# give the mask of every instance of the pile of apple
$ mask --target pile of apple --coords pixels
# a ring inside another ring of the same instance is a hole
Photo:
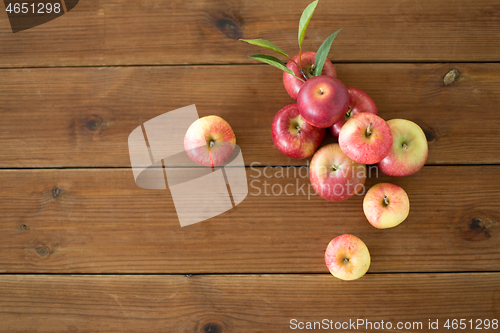
[[[292,58],[271,42],[262,39],[242,40],[249,43],[269,49],[289,59],[287,64],[273,56],[258,54],[249,56],[283,70],[283,81],[286,91],[296,103],[285,106],[275,116],[272,125],[272,138],[277,149],[286,156],[299,159],[312,157],[309,175],[314,190],[323,198],[330,201],[344,201],[363,191],[366,178],[366,165],[375,165],[386,175],[398,177],[414,174],[424,166],[428,152],[427,140],[421,128],[412,121],[401,119],[385,120],[378,116],[378,110],[374,101],[363,90],[353,87],[347,87],[337,78],[334,66],[327,58],[332,43],[340,30],[336,31],[325,40],[316,52],[302,52],[302,44],[307,26],[319,1],[314,1],[304,11],[299,22],[299,54]],[[369,223],[380,229],[395,227],[407,218],[409,211],[409,197],[401,187],[388,183],[381,183],[372,187],[364,196],[363,209]],[[333,239],[327,246],[325,260],[330,271],[335,277],[345,280],[357,279],[365,274],[370,264],[370,256],[367,246],[354,235],[342,235]],[[320,148],[328,129],[338,139],[338,143],[328,144]]]

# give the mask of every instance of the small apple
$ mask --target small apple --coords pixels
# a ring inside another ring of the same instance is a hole
[[[300,159],[312,156],[320,146],[325,136],[325,129],[315,127],[306,122],[302,117],[299,112],[296,104],[291,104],[281,109],[274,117],[272,125],[272,136],[274,144],[280,152],[289,157]]]
[[[351,116],[359,113],[366,112],[371,113],[377,115],[378,111],[377,107],[375,103],[370,96],[360,89],[355,87],[348,87],[349,100],[350,100],[347,112],[345,113],[343,118],[331,127],[331,132],[334,137],[338,138],[341,129],[344,124],[349,120]]]
[[[348,110],[349,100],[348,90],[340,80],[326,75],[322,75],[311,78],[307,81],[300,90],[298,95],[297,102],[299,111],[302,116],[307,122],[316,127],[325,128],[329,127],[340,120]]]
[[[357,162],[367,164],[375,164],[385,158],[391,149],[393,139],[390,128],[384,120],[375,114],[369,113],[359,113],[350,118],[344,125],[339,135],[339,145],[343,152],[352,159]]]
[[[354,280],[360,278],[368,271],[371,261],[369,250],[363,241],[354,235],[344,234],[333,239],[328,245],[325,252],[325,262],[331,274],[335,277],[344,280]]]
[[[300,64],[301,62],[304,74],[307,76],[307,80],[313,77],[313,72],[316,55],[316,52],[306,52],[302,54],[300,63],[299,60],[299,56],[298,54],[289,61],[286,66],[293,71],[296,76],[302,79],[305,79],[299,69]],[[290,97],[296,100],[299,92],[301,88],[304,84],[304,82],[296,78],[289,73],[283,72],[283,82],[284,86]],[[336,78],[336,71],[333,64],[327,58],[322,71],[322,75],[330,76]]]
[[[425,134],[421,128],[412,121],[401,119],[392,119],[387,122],[391,130],[393,139],[392,146],[387,156],[377,164],[378,168],[385,174],[398,177],[412,175],[421,169],[424,165],[427,159],[428,153],[428,146]]]
[[[348,199],[363,190],[366,179],[366,166],[362,164],[353,161],[342,152],[338,144],[333,143],[322,147],[315,153],[311,161],[310,168],[310,181],[314,190],[323,198],[330,201],[343,201]]]
[[[407,193],[400,187],[394,184],[386,183],[379,183],[370,188],[366,194],[363,203],[363,207],[364,213],[370,224],[379,229],[383,229],[395,227],[405,220],[409,213],[409,199]]]
[[[232,154],[235,147],[236,139],[233,131],[229,124],[221,117],[212,115],[200,118],[191,124],[186,133],[184,140],[184,147],[187,154],[193,161],[203,166],[212,167],[223,164]]]

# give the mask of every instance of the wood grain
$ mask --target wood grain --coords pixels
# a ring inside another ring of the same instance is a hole
[[[399,329],[400,332],[429,331],[429,318],[432,322],[439,321],[439,329],[432,332],[449,332],[444,326],[447,319],[462,318],[475,323],[477,319],[498,319],[500,315],[499,273],[435,274],[367,275],[358,280],[347,283],[336,279],[329,275],[262,275],[240,276],[236,275],[196,276],[42,276],[8,275],[0,276],[0,316],[2,320],[0,332],[29,332],[36,328],[38,332],[198,332],[202,333],[249,332],[286,332],[291,330],[290,322],[293,318],[300,322],[332,320],[333,324],[363,319],[373,323],[384,321],[384,327],[391,323],[394,329],[372,329],[362,324],[357,330],[364,332],[394,332],[398,322],[422,325],[420,329]],[[335,331],[315,329],[308,332]]]
[[[471,166],[451,167],[430,166],[413,176],[397,179],[373,174],[366,186],[381,182],[392,182],[403,187],[410,197],[411,211],[407,220],[397,228],[386,230],[375,229],[367,222],[362,209],[362,195],[341,203],[329,202],[317,196],[309,196],[307,168],[284,169],[248,168],[249,196],[237,207],[208,221],[181,228],[168,190],[147,190],[136,187],[130,169],[56,170],[21,170],[0,172],[0,272],[7,273],[300,273],[327,272],[323,257],[326,246],[332,238],[345,233],[355,234],[367,244],[372,255],[371,272],[500,271],[500,212],[498,206],[500,199],[500,166]]]
[[[297,28],[301,13],[310,1],[280,1],[211,0],[193,1],[173,0],[168,2],[156,0],[139,3],[131,0],[111,0],[107,1],[82,1],[69,13],[44,25],[20,33],[12,34],[6,14],[0,17],[0,67],[129,65],[156,64],[197,64],[248,63],[247,55],[260,52],[257,48],[240,42],[238,38],[263,38],[271,40],[293,56],[297,52]],[[315,51],[327,36],[338,29],[343,29],[334,44],[330,57],[337,62],[379,61],[406,62],[452,61],[459,62],[500,60],[500,8],[497,2],[489,0],[421,1],[363,0],[321,1],[309,28],[304,46],[308,50]]]
[[[271,128],[272,119],[279,109],[292,102],[283,87],[280,72],[267,66],[190,66],[184,67],[71,68],[59,69],[22,69],[0,70],[0,110],[2,117],[0,125],[0,168],[31,167],[130,167],[127,139],[131,131],[144,122],[161,114],[187,105],[196,104],[201,117],[215,113],[226,119],[234,129],[246,163],[258,162],[264,165],[305,165],[307,161],[290,159],[279,153],[272,143]],[[349,86],[357,86],[370,94],[378,106],[380,115],[386,119],[405,118],[417,122],[426,132],[430,148],[428,164],[487,164],[500,163],[499,109],[500,101],[500,64],[341,64],[337,66],[339,78]],[[443,79],[452,68],[460,73],[454,81],[446,87]]]

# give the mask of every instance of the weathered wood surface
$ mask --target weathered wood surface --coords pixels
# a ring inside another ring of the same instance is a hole
[[[68,68],[62,69],[22,69],[0,70],[0,109],[2,117],[0,124],[0,166],[6,168],[31,167],[130,167],[127,139],[130,132],[142,123],[166,112],[195,103],[201,116],[216,114],[226,119],[234,129],[246,163],[259,162],[265,165],[305,165],[305,161],[290,159],[279,153],[272,143],[271,122],[276,112],[282,107],[293,102],[283,87],[280,72],[267,66],[191,66],[185,67]],[[401,118],[413,120],[423,128],[429,139],[429,164],[487,164],[500,163],[499,107],[500,103],[500,64],[339,64],[337,68],[339,77],[349,86],[357,86],[370,94],[377,104],[381,115],[384,119]],[[442,79],[453,67],[461,73],[451,85],[445,86]]]
[[[216,0],[187,1],[181,0],[164,1],[158,0],[140,2],[129,0],[82,1],[69,13],[53,21],[13,35],[5,12],[0,17],[0,67],[72,66],[167,64],[200,64],[249,63],[248,54],[260,52],[255,48],[240,42],[238,38],[265,38],[274,42],[292,55],[297,53],[297,28],[301,12],[311,1],[276,1]],[[334,61],[349,62],[387,62],[500,61],[500,8],[497,2],[485,0],[428,1],[356,0],[322,0],[309,28],[304,45],[305,49],[315,51],[327,36],[338,29],[343,29],[335,42],[331,56]]]
[[[289,169],[288,176],[280,174],[280,168],[246,169],[250,184],[248,197],[235,208],[207,221],[181,228],[168,190],[145,190],[136,186],[130,169],[60,170],[2,170],[0,174],[0,272],[9,273],[288,273],[306,273],[327,272],[323,257],[326,244],[338,234],[351,233],[363,239],[372,254],[371,272],[423,272],[500,271],[500,191],[500,166],[428,166],[413,176],[397,179],[373,173],[366,186],[388,181],[401,185],[408,193],[411,204],[410,215],[404,223],[394,229],[378,230],[367,222],[362,209],[362,195],[341,203],[329,202],[317,196],[308,197],[309,181],[306,168]]]
[[[447,319],[465,319],[468,326],[471,319],[475,328],[463,331],[476,331],[476,320],[500,318],[500,293],[498,289],[499,273],[469,273],[465,274],[436,274],[368,275],[357,281],[347,283],[333,278],[330,274],[312,275],[257,275],[243,276],[235,275],[197,276],[60,276],[6,275],[0,276],[0,316],[2,320],[0,332],[117,332],[180,332],[220,333],[231,332],[291,332],[290,320],[295,319],[300,322],[330,320],[341,323],[363,319],[373,323],[384,321],[384,327],[391,323],[393,329],[371,329],[367,326],[360,326],[357,331],[368,332],[416,332],[420,331],[449,332],[444,326]],[[439,321],[439,330],[428,329],[429,321]],[[395,329],[399,322],[410,325],[410,329]],[[316,330],[303,330],[312,332],[345,330]]]

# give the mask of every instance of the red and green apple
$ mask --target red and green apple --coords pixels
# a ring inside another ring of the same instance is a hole
[[[343,201],[348,199],[360,192],[364,190],[364,184],[366,180],[366,166],[362,164],[353,161],[342,152],[338,144],[333,143],[322,147],[315,153],[311,161],[310,168],[310,181],[314,190],[323,198],[330,201]]]
[[[425,164],[428,154],[428,146],[425,134],[421,128],[415,123],[411,121],[403,119],[392,119],[387,122],[391,130],[393,140],[391,148],[387,156],[377,164],[378,168],[386,175],[398,177],[412,175],[421,169]]]
[[[363,276],[369,269],[371,261],[370,253],[365,243],[356,236],[348,234],[344,234],[333,239],[328,245],[325,252],[325,262],[331,274],[335,277],[344,280],[354,280]]]
[[[344,125],[341,130],[339,136],[339,145],[343,152],[353,160],[359,163],[372,164],[379,162],[387,156],[391,148],[393,140],[390,127],[381,117],[371,113],[358,113],[350,118]]]
[[[391,228],[396,226],[403,222],[408,216],[410,207],[408,195],[402,188],[394,184],[388,183],[379,183],[370,188],[366,194],[363,203],[363,210],[366,217],[370,223],[375,227],[381,229]]]
[[[341,119],[348,110],[349,100],[349,95],[346,86],[339,80],[330,76],[323,75],[316,76],[306,81],[302,88],[300,89],[297,100],[298,108],[301,115],[307,122],[316,127],[323,128],[328,128]]]
[[[184,138],[184,147],[186,152],[190,159],[202,166],[213,167],[223,164],[232,154],[235,147],[236,139],[233,131],[230,125],[222,118],[218,116],[213,115],[200,118],[194,122],[188,129]]]
[[[281,109],[274,117],[272,125],[272,138],[275,145],[280,152],[289,157],[300,159],[312,156],[320,146],[325,136],[325,129],[315,127],[306,122],[300,114],[296,104],[291,104]]]

